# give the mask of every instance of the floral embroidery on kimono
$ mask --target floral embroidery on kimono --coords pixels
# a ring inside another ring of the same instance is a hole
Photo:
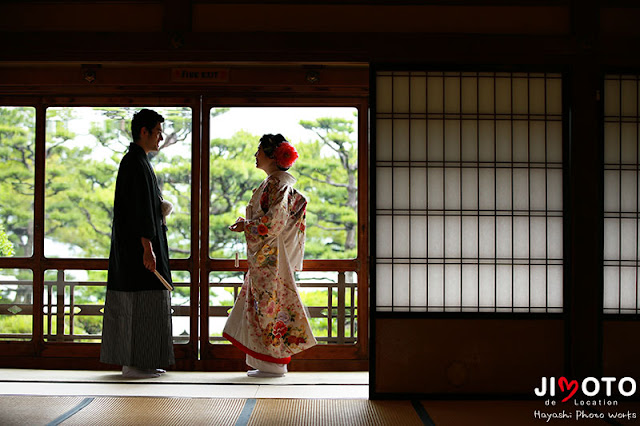
[[[295,282],[294,271],[302,270],[306,224],[306,198],[292,187],[297,180],[287,172],[279,171],[268,176],[254,192],[246,210],[245,234],[249,267],[241,290],[222,335],[246,353],[264,361],[285,364],[289,362],[291,356],[317,344],[313,334]]]

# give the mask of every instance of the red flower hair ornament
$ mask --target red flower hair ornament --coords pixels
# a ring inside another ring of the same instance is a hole
[[[295,148],[291,144],[287,142],[282,142],[276,149],[274,153],[274,157],[276,161],[276,165],[282,168],[287,169],[293,166],[293,165],[298,158],[298,154]]]

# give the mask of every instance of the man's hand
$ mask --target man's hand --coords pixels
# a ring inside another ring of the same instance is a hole
[[[152,272],[156,270],[156,257],[152,247],[152,244],[150,240],[143,237],[141,237],[141,241],[143,246],[144,251],[143,256],[143,264],[148,270]]]

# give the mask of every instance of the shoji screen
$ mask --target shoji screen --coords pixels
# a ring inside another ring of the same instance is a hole
[[[638,196],[640,185],[640,152],[639,148],[640,140],[639,85],[640,75],[607,75],[605,79],[604,130],[604,313],[638,314],[640,310],[640,298],[638,293],[639,239],[640,196]]]
[[[535,73],[427,72],[376,71],[375,100],[375,228],[374,232],[376,307],[377,312],[562,312],[563,228],[562,83],[560,74]]]

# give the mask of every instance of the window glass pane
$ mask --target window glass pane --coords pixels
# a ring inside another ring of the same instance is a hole
[[[109,256],[113,202],[118,166],[131,141],[130,121],[134,113],[142,108],[122,107],[58,107],[47,109],[46,122],[45,244],[45,255],[51,257],[105,258]],[[149,153],[150,160],[154,168],[164,197],[175,206],[167,220],[170,255],[174,258],[187,258],[190,252],[191,174],[191,109],[184,107],[151,107],[165,118],[163,125],[164,137],[158,152]]]
[[[97,343],[101,342],[105,298],[106,294],[107,270],[47,270],[45,274],[45,285],[43,297],[43,327],[45,340],[49,341],[75,343]],[[189,274],[183,271],[172,271],[172,278],[175,288],[172,294],[172,308],[173,340],[176,344],[187,343],[190,337],[189,314]]]
[[[357,320],[357,274],[353,272],[302,271],[297,273],[297,281],[302,301],[309,312],[309,318],[314,336],[320,344],[347,344],[356,342]]]
[[[0,257],[28,257],[33,254],[34,234],[34,195],[35,173],[34,169],[35,153],[35,108],[29,107],[0,107]]]
[[[71,342],[100,342],[102,333],[102,319],[106,289],[107,271],[63,270],[50,270],[45,272],[44,309],[44,336],[46,341]]]
[[[33,275],[32,271],[23,269],[0,269],[0,340],[5,341],[27,341],[32,340],[33,306]]]
[[[230,342],[221,336],[229,314],[234,305],[243,283],[244,275],[244,271],[216,271],[209,274],[209,310],[208,314],[209,322],[209,341],[212,343],[223,343],[227,344]]]
[[[305,259],[343,259],[354,258],[357,253],[358,154],[357,147],[358,116],[356,108],[332,107],[236,107],[232,108],[213,108],[210,113],[210,212],[210,246],[209,253],[212,258],[233,258],[236,252],[245,257],[244,235],[228,231],[228,227],[240,216],[245,216],[245,208],[253,191],[266,176],[262,170],[256,169],[254,155],[257,149],[260,137],[264,134],[281,134],[295,146],[300,156],[290,172],[297,180],[295,187],[307,197],[307,231],[305,251]]]

